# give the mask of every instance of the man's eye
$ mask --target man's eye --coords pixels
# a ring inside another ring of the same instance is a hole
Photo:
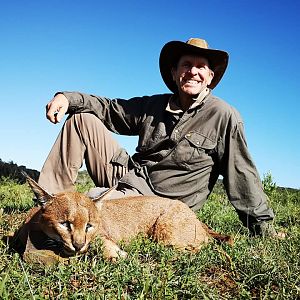
[[[89,223],[86,225],[86,232],[90,229],[94,227]]]
[[[61,225],[70,231],[71,229],[71,225],[69,221],[63,221],[65,222],[61,222]]]

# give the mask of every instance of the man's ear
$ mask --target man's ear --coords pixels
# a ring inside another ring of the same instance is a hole
[[[211,69],[210,72],[210,76],[209,77],[210,79],[208,81],[208,85],[211,84],[212,81],[214,77],[214,73]]]

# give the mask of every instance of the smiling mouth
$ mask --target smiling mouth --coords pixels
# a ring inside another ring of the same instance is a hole
[[[199,81],[193,80],[187,80],[186,79],[185,84],[191,85],[195,85],[199,84]]]

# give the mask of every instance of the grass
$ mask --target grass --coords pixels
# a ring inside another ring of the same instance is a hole
[[[216,189],[204,207],[198,214],[199,218],[217,231],[232,235],[235,241],[234,245],[212,243],[196,254],[178,252],[171,248],[163,246],[143,237],[139,236],[128,245],[122,247],[129,253],[128,258],[112,263],[103,260],[101,240],[97,240],[85,255],[72,258],[68,264],[62,264],[52,267],[44,267],[26,264],[17,254],[10,251],[4,241],[0,242],[0,299],[300,299],[300,262],[299,258],[300,248],[300,190],[281,189],[270,185],[268,192],[272,206],[276,212],[275,227],[286,232],[288,237],[284,240],[253,238],[249,237],[246,230],[239,221],[235,212],[221,188]],[[0,183],[0,233],[2,237],[15,230],[24,218],[24,212],[33,205],[32,194],[28,186],[18,184],[8,179],[2,179]],[[82,192],[91,185],[84,179],[78,187]]]

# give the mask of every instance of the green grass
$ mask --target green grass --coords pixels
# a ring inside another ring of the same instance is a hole
[[[5,241],[0,242],[0,299],[296,299],[300,298],[300,191],[276,188],[268,190],[271,204],[276,212],[275,227],[286,232],[288,237],[284,240],[253,238],[249,237],[245,228],[243,228],[221,188],[217,190],[198,214],[199,218],[217,231],[233,235],[234,245],[212,243],[196,254],[184,253],[163,246],[141,236],[132,241],[129,245],[122,246],[129,253],[128,258],[112,263],[103,260],[101,241],[96,241],[85,255],[73,258],[69,263],[46,268],[24,263],[16,253],[10,252]],[[2,237],[17,228],[23,217],[23,212],[33,205],[32,195],[27,185],[20,185],[10,180],[4,179],[0,183],[0,232]],[[91,187],[89,182],[80,183],[79,190],[84,191],[85,187]]]

